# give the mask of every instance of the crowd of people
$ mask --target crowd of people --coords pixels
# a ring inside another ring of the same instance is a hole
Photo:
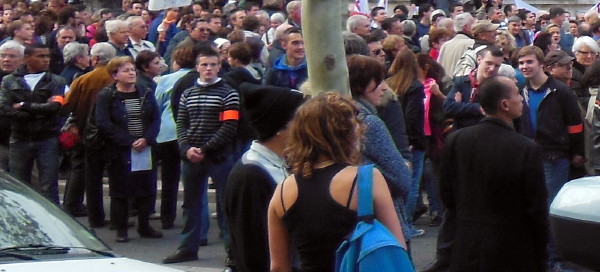
[[[428,212],[431,226],[440,226],[435,261],[424,271],[568,271],[553,245],[547,222],[548,206],[566,181],[599,172],[600,106],[598,95],[600,17],[596,10],[574,15],[559,7],[533,12],[499,0],[434,3],[417,1],[393,7],[393,17],[385,7],[374,7],[369,14],[360,13],[351,5],[343,36],[349,74],[350,96],[330,92],[310,98],[302,25],[302,3],[296,0],[242,1],[201,0],[184,7],[149,12],[146,0],[123,0],[120,11],[105,8],[93,11],[80,2],[5,0],[0,21],[0,167],[29,184],[73,216],[87,216],[91,229],[109,226],[116,231],[116,242],[129,242],[128,228],[136,225],[141,238],[160,238],[164,235],[149,224],[149,218],[160,218],[162,230],[175,228],[179,182],[184,184],[183,223],[178,250],[163,259],[164,264],[197,260],[199,248],[209,243],[208,180],[216,187],[217,222],[228,258],[224,264],[238,271],[287,271],[293,267],[306,271],[333,271],[335,249],[357,222],[356,165],[375,164],[373,190],[376,215],[410,253],[410,240],[426,234],[413,223]],[[101,188],[106,174],[110,190],[110,215],[105,215]],[[59,199],[59,173],[67,172],[64,199]],[[160,207],[156,207],[157,183],[161,182]],[[127,219],[137,213],[137,224]]]

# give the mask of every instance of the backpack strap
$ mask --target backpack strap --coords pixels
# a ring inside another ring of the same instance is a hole
[[[358,196],[358,220],[370,223],[374,220],[373,203],[372,190],[373,192],[373,185],[372,181],[373,177],[373,164],[369,164],[358,167],[358,189],[359,187]]]

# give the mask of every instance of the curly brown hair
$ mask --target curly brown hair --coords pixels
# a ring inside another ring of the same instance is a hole
[[[360,138],[364,129],[364,125],[357,117],[359,111],[352,99],[335,92],[327,92],[314,97],[302,105],[297,111],[290,125],[289,139],[288,146],[285,151],[287,160],[294,174],[310,178],[314,166],[321,155],[338,163],[358,164],[360,152]]]

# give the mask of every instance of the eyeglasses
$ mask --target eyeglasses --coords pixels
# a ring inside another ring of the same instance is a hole
[[[598,54],[594,52],[578,51],[577,52],[577,53],[588,56],[596,55]]]
[[[208,28],[197,28],[198,31],[203,32],[208,32],[211,30]]]
[[[383,53],[384,53],[382,49],[376,49],[372,51],[371,52],[375,55],[379,55]]]

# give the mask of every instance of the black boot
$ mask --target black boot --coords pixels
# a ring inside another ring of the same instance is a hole
[[[154,201],[152,196],[148,196],[146,197],[141,197],[136,200],[138,211],[138,230],[137,228],[138,233],[141,237],[150,238],[162,238],[163,234],[159,231],[155,230],[150,226],[149,221],[149,217],[153,209]]]
[[[128,210],[128,202],[127,198],[111,198],[110,210],[112,223],[115,227],[117,231],[117,235],[116,242],[128,242],[129,240],[127,232]]]
[[[423,270],[420,272],[445,272],[449,271],[450,265],[448,261],[441,260],[436,258],[436,259]]]

